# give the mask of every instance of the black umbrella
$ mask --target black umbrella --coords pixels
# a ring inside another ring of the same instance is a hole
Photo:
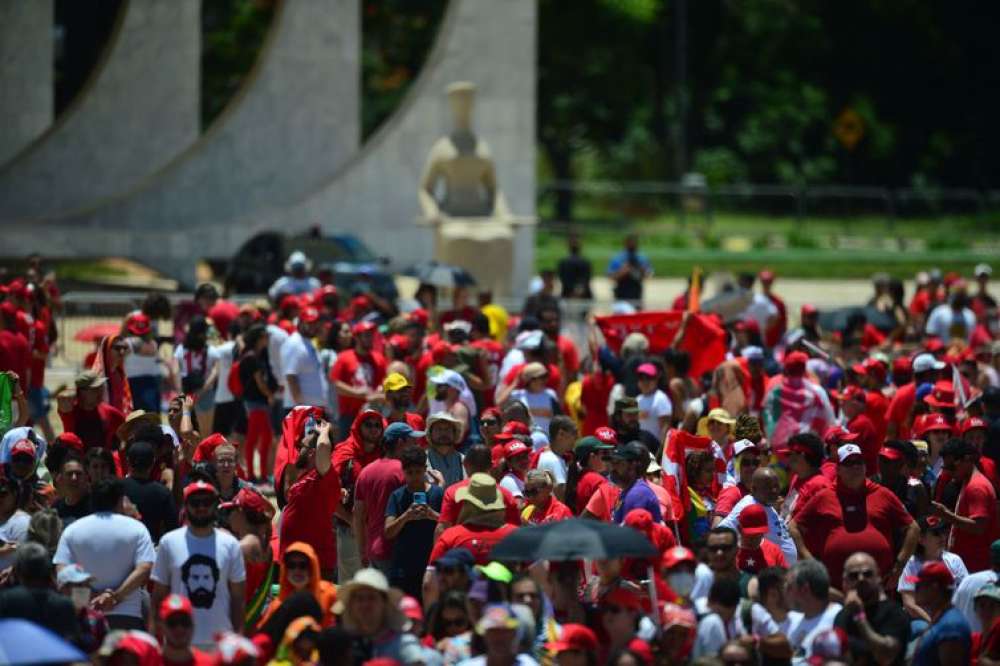
[[[896,322],[892,315],[881,311],[871,306],[850,306],[832,310],[821,310],[819,316],[819,324],[822,329],[829,331],[846,331],[848,324],[848,320],[857,314],[863,315],[868,323],[885,332],[890,332],[896,328]]]
[[[420,282],[440,287],[452,288],[460,286],[474,286],[476,282],[475,278],[464,268],[448,264],[439,263],[435,261],[427,261],[415,265],[408,269],[404,274],[418,279]]]
[[[522,527],[513,532],[497,544],[491,552],[491,559],[502,561],[528,561],[545,560],[556,561],[597,560],[624,557],[647,558],[658,556],[658,551],[643,534],[631,528],[594,520],[574,518],[540,525]]]

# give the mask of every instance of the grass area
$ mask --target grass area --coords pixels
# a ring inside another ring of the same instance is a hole
[[[659,276],[687,276],[695,264],[708,271],[751,272],[768,266],[789,277],[814,278],[867,278],[877,271],[911,279],[916,272],[935,266],[969,275],[977,263],[994,261],[1000,251],[1000,218],[987,220],[974,216],[955,216],[930,219],[897,219],[891,225],[883,217],[861,217],[840,219],[812,217],[800,221],[790,217],[727,213],[717,213],[709,224],[702,215],[689,217],[686,224],[680,224],[675,217],[663,214],[644,217],[595,218],[593,208],[572,228],[581,235],[585,254],[594,264],[595,270],[602,273],[611,257],[620,250],[624,232],[631,231],[639,234],[642,252],[648,256]],[[539,269],[554,267],[565,254],[565,229],[544,225],[538,229],[536,241],[536,264]]]

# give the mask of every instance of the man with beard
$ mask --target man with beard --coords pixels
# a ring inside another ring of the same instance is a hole
[[[616,431],[618,442],[640,441],[650,452],[657,453],[660,448],[660,443],[653,434],[641,429],[640,422],[640,410],[637,399],[633,397],[625,397],[615,401],[614,408],[611,418],[611,426]]]
[[[148,530],[141,522],[124,515],[125,488],[122,480],[112,477],[93,484],[91,496],[93,514],[77,520],[62,532],[53,561],[60,569],[70,564],[78,564],[93,575],[92,588],[96,594],[91,601],[91,606],[106,614],[110,628],[127,630],[145,628],[142,618],[140,589],[147,581],[156,556]]]
[[[419,414],[409,410],[413,406],[412,397],[413,389],[411,383],[403,374],[394,372],[388,375],[382,383],[382,388],[388,410],[385,416],[386,423],[405,422],[415,431],[423,431],[425,422],[423,417]]]
[[[652,515],[654,522],[662,522],[659,501],[644,478],[650,455],[648,449],[639,442],[631,441],[612,452],[613,480],[622,490],[621,495],[613,510],[612,516],[613,522],[621,524],[628,513],[635,509],[645,509]]]
[[[299,313],[296,332],[283,343],[281,349],[281,364],[287,390],[284,394],[284,406],[287,411],[298,405],[326,406],[328,397],[328,387],[326,378],[323,374],[323,367],[312,341],[320,330],[320,318],[318,310],[307,306]]]
[[[188,485],[184,490],[183,496],[188,525],[167,533],[162,537],[151,577],[154,583],[152,602],[154,608],[159,608],[169,593],[188,596],[193,607],[194,627],[193,645],[207,651],[213,649],[215,633],[242,628],[244,620],[245,594],[245,567],[239,543],[229,532],[215,527],[217,513],[218,495],[215,487],[201,480]],[[158,626],[158,633],[164,634],[164,626]]]

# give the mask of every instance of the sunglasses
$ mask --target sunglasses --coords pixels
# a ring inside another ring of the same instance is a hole
[[[214,498],[210,499],[209,498],[201,499],[191,498],[193,499],[189,499],[187,503],[189,507],[196,509],[205,508],[210,508],[215,506],[216,502]]]
[[[710,545],[706,547],[709,552],[727,552],[735,548],[735,544],[730,544],[726,545]]]
[[[191,618],[186,615],[176,614],[166,619],[166,625],[171,628],[189,628],[193,627],[193,622]]]
[[[499,426],[499,421],[490,419],[485,419],[480,421],[480,425],[483,427],[495,427]]]
[[[438,567],[437,570],[438,574],[447,575],[456,574],[460,572],[464,571],[464,568],[455,566],[447,566],[443,567]]]
[[[873,570],[860,570],[858,571],[845,572],[845,577],[848,581],[855,582],[866,579],[874,579],[877,573]]]
[[[450,628],[464,628],[468,626],[468,618],[454,618],[450,619],[444,618],[443,621],[444,626]]]
[[[840,463],[840,465],[844,466],[849,467],[861,466],[865,464],[864,460],[861,458],[852,458]]]
[[[308,571],[310,567],[310,563],[306,560],[292,559],[285,561],[285,568],[290,571],[295,570],[299,570]]]
[[[540,487],[525,487],[522,494],[526,497],[531,497],[541,493],[543,489]]]

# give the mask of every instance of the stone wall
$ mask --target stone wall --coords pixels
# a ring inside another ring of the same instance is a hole
[[[11,159],[42,133],[51,124],[53,115],[53,0],[0,0],[0,118],[4,119],[0,132],[0,166]]]

